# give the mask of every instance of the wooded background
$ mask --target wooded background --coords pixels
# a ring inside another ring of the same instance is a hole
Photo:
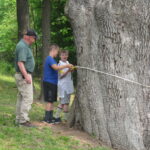
[[[21,37],[23,33],[28,28],[35,29],[39,36],[37,43],[32,46],[36,62],[35,76],[41,76],[42,72],[42,65],[43,59],[47,54],[47,48],[49,44],[54,43],[58,44],[62,49],[70,50],[70,61],[75,64],[76,62],[75,51],[74,40],[72,31],[71,26],[67,18],[64,14],[64,9],[66,0],[29,0],[0,0],[0,32],[1,30],[0,39],[0,59],[1,73],[9,73],[14,74],[14,53],[16,44]]]

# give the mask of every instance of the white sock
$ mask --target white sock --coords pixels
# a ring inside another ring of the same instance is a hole
[[[62,110],[62,108],[57,107],[56,114],[55,113],[55,118],[60,118]]]

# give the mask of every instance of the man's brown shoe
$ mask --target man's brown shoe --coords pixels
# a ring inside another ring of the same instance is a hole
[[[37,127],[30,122],[28,121],[24,123],[20,123],[19,125],[21,126],[30,127]]]

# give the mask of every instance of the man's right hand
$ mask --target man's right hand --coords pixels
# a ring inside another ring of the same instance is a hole
[[[24,77],[27,84],[31,84],[32,83],[32,79],[31,75],[27,73],[26,68],[25,70],[24,62],[18,62],[18,66],[21,72]]]
[[[32,83],[32,79],[30,74],[27,74],[25,77],[26,82],[27,84],[31,84]]]

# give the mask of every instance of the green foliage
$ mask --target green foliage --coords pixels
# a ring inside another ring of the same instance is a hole
[[[0,32],[1,30],[0,39],[0,68],[1,66],[0,72],[4,74],[14,74],[14,66],[13,68],[14,62],[14,51],[17,40],[17,29],[16,12],[16,7],[15,0],[0,0]]]
[[[74,40],[72,31],[70,23],[68,19],[65,15],[64,10],[65,5],[67,0],[52,0],[51,3],[51,11],[50,9],[51,17],[51,21],[50,19],[51,27],[51,43],[54,43],[59,44],[60,47],[64,49],[69,49],[67,50],[73,51],[75,50],[74,45]],[[30,8],[30,17],[31,27],[35,29],[36,29],[41,38],[41,25],[42,4],[42,0],[39,1],[35,0],[29,0]],[[41,43],[41,39],[38,42],[39,46],[41,46],[40,43]]]
[[[52,42],[54,43],[58,43],[62,48],[67,49],[71,51],[73,51],[75,50],[74,45],[73,39],[73,35],[70,23],[68,19],[65,15],[64,10],[65,5],[67,0],[53,0],[51,6],[52,4],[51,13],[51,34]]]
[[[13,64],[3,61],[0,61],[0,68],[1,66],[0,73],[3,74],[9,74],[13,75],[15,72],[15,67],[14,69]]]
[[[17,28],[16,11],[16,7],[15,0],[1,0],[0,5],[0,19],[1,17],[0,24],[0,32],[1,30],[0,39],[0,53],[1,51],[5,51],[5,52],[10,54],[8,59],[8,57],[7,56],[6,61],[7,59],[12,60],[13,56],[13,51],[14,51],[17,40]]]

